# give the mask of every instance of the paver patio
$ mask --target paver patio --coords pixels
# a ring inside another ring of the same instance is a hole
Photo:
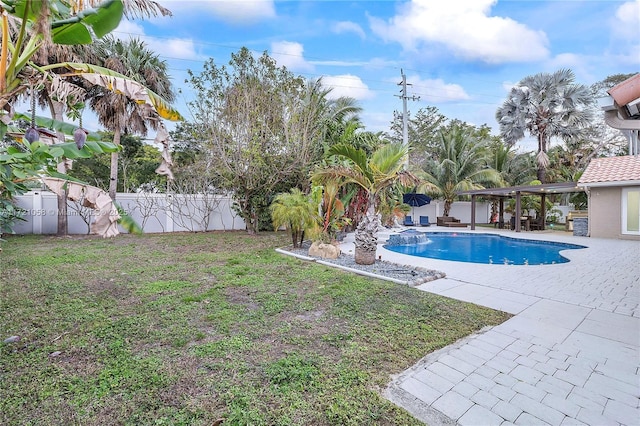
[[[381,247],[390,232],[380,234],[378,252],[382,259],[401,264],[420,266],[445,272],[447,277],[417,287],[422,290],[512,313],[514,317],[498,326],[489,328],[429,355],[393,379],[385,392],[388,398],[431,426],[452,424],[471,425],[640,425],[640,242],[576,237],[568,233],[489,231],[480,229],[472,232],[503,232],[508,236],[581,244],[589,248],[562,252],[571,262],[561,264],[512,266],[496,264],[488,265],[427,259],[392,252]],[[353,251],[352,235],[340,247],[346,252]]]

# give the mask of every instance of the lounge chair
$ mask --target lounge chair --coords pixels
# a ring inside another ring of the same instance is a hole
[[[403,223],[404,226],[415,226],[415,224],[412,219],[412,216],[408,215],[406,216],[405,217]]]
[[[427,216],[419,216],[419,224],[422,226],[430,226],[429,219],[429,217]]]
[[[437,225],[439,226],[450,227],[465,227],[468,225],[461,223],[460,224],[460,219],[455,219],[457,218],[446,216],[442,216],[444,217],[437,217]]]

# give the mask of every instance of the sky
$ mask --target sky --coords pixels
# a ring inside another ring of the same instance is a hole
[[[186,80],[188,69],[199,75],[205,61],[212,57],[218,65],[228,64],[232,54],[247,46],[257,56],[266,52],[291,71],[310,79],[322,78],[324,84],[333,88],[332,96],[352,96],[363,109],[361,117],[367,131],[387,131],[395,111],[402,112],[401,73],[406,75],[409,114],[414,115],[419,109],[434,106],[448,118],[461,120],[477,126],[487,124],[495,135],[500,133],[494,113],[504,101],[511,87],[526,76],[571,68],[579,84],[590,85],[614,74],[640,72],[640,0],[626,1],[566,0],[562,1],[486,0],[424,0],[280,1],[156,0],[171,11],[174,16],[122,22],[112,34],[118,38],[139,37],[166,62],[174,87],[181,90],[174,104],[187,120],[192,119],[187,104],[195,98]]]

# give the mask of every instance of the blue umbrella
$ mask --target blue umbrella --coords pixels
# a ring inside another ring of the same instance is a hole
[[[419,193],[407,193],[403,195],[403,203],[407,204],[413,207],[420,207],[426,205],[430,203],[431,199],[428,195]],[[415,217],[413,210],[412,208],[412,213]]]

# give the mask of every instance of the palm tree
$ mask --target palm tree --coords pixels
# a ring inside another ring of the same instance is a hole
[[[378,203],[383,191],[397,183],[407,186],[412,186],[418,184],[418,179],[403,168],[408,154],[408,148],[402,144],[394,143],[381,146],[368,157],[364,149],[357,149],[350,145],[341,143],[331,147],[328,155],[335,155],[339,162],[317,170],[313,175],[312,180],[316,181],[338,181],[344,184],[352,183],[360,187],[367,194],[366,215],[359,223],[356,229],[355,242],[355,261],[359,264],[374,264],[377,245],[377,232],[380,222],[378,215]]]
[[[487,166],[488,157],[486,146],[482,141],[472,137],[468,129],[458,126],[453,126],[448,131],[440,131],[432,160],[428,161],[424,171],[417,175],[424,181],[417,189],[422,192],[426,192],[445,201],[443,215],[448,216],[452,205],[459,191],[482,189],[484,183],[498,186],[504,184],[499,172]]]
[[[287,193],[281,193],[276,196],[270,207],[273,225],[275,230],[283,226],[290,232],[294,249],[300,247],[304,239],[305,230],[313,227],[316,222],[316,217],[315,207],[310,198],[297,188],[293,188]]]
[[[124,75],[139,83],[157,94],[170,103],[175,99],[167,71],[167,63],[162,60],[141,41],[137,39],[126,41],[117,40],[111,37],[106,37],[94,45],[93,53],[95,62],[101,61],[100,65]],[[147,106],[136,103],[129,97],[97,87],[95,94],[90,99],[90,106],[96,113],[101,124],[114,133],[114,143],[119,146],[122,133],[146,136],[149,128],[157,131],[159,124],[157,117]],[[118,171],[118,153],[112,153],[109,192],[110,198],[115,199],[116,194]]]
[[[576,84],[573,72],[565,69],[550,73],[541,73],[526,77],[511,89],[508,99],[503,104],[496,112],[496,118],[500,125],[501,132],[506,142],[512,144],[524,138],[526,132],[537,139],[538,145],[538,153],[536,159],[538,166],[537,179],[544,183],[546,179],[545,172],[549,165],[549,159],[547,152],[552,137],[558,137],[566,140],[580,136],[584,128],[589,125],[591,117],[589,106],[593,103],[593,97],[589,88],[584,85]]]

